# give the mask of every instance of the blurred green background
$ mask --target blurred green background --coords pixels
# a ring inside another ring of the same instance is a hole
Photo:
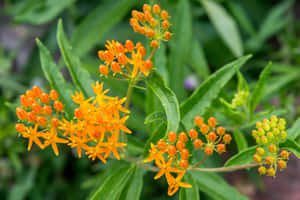
[[[136,0],[8,0],[0,2],[0,199],[16,200],[21,199],[85,199],[107,174],[102,173],[105,169],[112,170],[109,164],[105,166],[86,158],[78,159],[68,147],[60,147],[60,157],[56,157],[50,150],[42,151],[34,147],[30,153],[26,150],[27,142],[18,137],[14,129],[16,118],[14,111],[19,95],[35,84],[44,89],[50,89],[41,69],[39,54],[34,39],[38,37],[51,52],[53,57],[60,67],[67,80],[71,79],[61,60],[56,39],[56,31],[58,19],[63,19],[64,27],[76,53],[80,57],[85,68],[99,79],[97,51],[104,48],[105,40],[117,40],[123,42],[127,39],[146,42],[145,38],[133,32],[129,24],[130,13],[132,9],[141,10],[144,3],[159,3],[163,9],[168,10],[171,16],[170,22],[178,28],[174,35],[177,41],[162,46],[159,53],[166,55],[163,65],[169,64],[169,68],[160,69],[171,88],[176,90],[180,101],[194,90],[199,84],[220,67],[242,55],[253,54],[253,58],[242,68],[242,72],[250,84],[256,81],[261,70],[269,60],[273,62],[272,72],[261,107],[264,108],[275,107],[284,109],[284,116],[290,124],[299,116],[300,60],[299,38],[300,30],[300,2],[289,0],[220,0],[216,1],[202,0],[188,0],[188,12],[177,13],[179,1],[175,0],[148,1]],[[225,175],[231,185],[252,199],[299,199],[300,169],[300,162],[292,159],[290,167],[274,181],[270,178],[260,179],[243,172],[232,173]],[[133,111],[128,126],[135,131],[139,139],[148,138],[143,121],[146,115],[143,110],[145,95],[138,90],[133,98]],[[179,197],[168,198],[164,181],[154,182],[152,172],[144,176],[144,185],[141,199],[175,199]],[[127,88],[122,84],[105,80],[106,84],[116,94],[124,96]],[[180,80],[172,71],[173,65],[181,65],[186,79]],[[229,84],[224,98],[231,96],[236,91],[235,80]],[[182,56],[174,58],[174,52],[180,52]],[[211,199],[203,194],[200,199]]]

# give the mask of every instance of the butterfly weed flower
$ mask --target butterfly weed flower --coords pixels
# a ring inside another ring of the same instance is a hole
[[[154,161],[155,165],[161,170],[155,175],[154,179],[158,179],[164,175],[169,185],[168,195],[171,196],[178,191],[179,187],[193,187],[186,183],[181,182],[182,177],[184,176],[185,172],[189,165],[189,161],[190,155],[189,150],[185,148],[185,145],[188,140],[188,136],[185,132],[181,132],[178,136],[175,132],[171,131],[168,135],[167,139],[163,140],[163,139],[159,140],[155,146],[152,142],[150,151],[149,149],[150,154],[149,157],[144,160],[144,162],[149,162]]]
[[[98,55],[100,59],[105,62],[99,66],[99,70],[102,76],[108,76],[112,73],[113,76],[120,76],[124,78],[124,80],[128,80],[133,78],[138,77],[148,76],[149,72],[153,69],[153,62],[149,59],[145,58],[146,53],[146,49],[140,42],[134,45],[133,41],[127,40],[124,45],[118,42],[112,41],[107,41],[106,50],[102,50],[98,51]]]
[[[38,86],[34,86],[31,90],[27,90],[25,94],[21,95],[20,98],[21,107],[16,108],[16,114],[19,119],[19,123],[16,124],[15,128],[18,133],[23,137],[28,139],[28,151],[31,150],[33,143],[42,149],[46,148],[47,146],[51,146],[55,154],[55,155],[59,155],[57,143],[65,143],[69,142],[65,139],[60,137],[57,132],[57,127],[61,118],[63,117],[63,112],[64,106],[62,102],[58,100],[59,98],[58,94],[55,90],[51,90],[49,94],[42,91]]]
[[[256,129],[252,131],[252,135],[256,141],[259,146],[256,150],[256,154],[252,155],[255,162],[261,164],[257,171],[262,175],[266,175],[274,177],[276,176],[276,172],[278,168],[282,170],[287,167],[287,161],[289,158],[290,151],[289,153],[287,150],[280,150],[279,144],[285,141],[287,137],[286,129],[286,122],[283,118],[279,118],[279,119],[275,116],[271,116],[271,119],[264,119],[261,123],[259,120],[256,124]]]
[[[93,160],[98,159],[105,163],[107,158],[112,153],[119,161],[120,157],[118,149],[127,145],[127,144],[118,142],[120,130],[126,133],[132,133],[125,125],[125,123],[128,118],[127,114],[130,112],[122,105],[126,100],[126,98],[119,99],[118,97],[112,97],[107,95],[109,90],[105,90],[102,83],[97,82],[92,85],[94,93],[97,96],[86,99],[81,92],[76,92],[72,97],[73,101],[80,106],[74,110],[74,119],[70,121],[63,119],[60,123],[59,128],[68,139],[69,140],[68,144],[71,148],[75,148],[77,151],[78,157],[82,157],[82,153],[84,150],[86,155]]]
[[[226,133],[226,132],[225,128],[221,126],[217,126],[218,124],[215,118],[214,117],[210,117],[207,122],[207,124],[205,123],[204,122],[203,118],[197,115],[194,119],[194,123],[196,127],[205,139],[205,141],[203,141],[199,138],[198,137],[198,131],[194,129],[190,129],[189,132],[189,136],[192,141],[195,148],[196,149],[200,149],[204,150],[205,154],[209,156],[210,155],[212,155],[214,151],[218,152],[220,154],[224,153],[226,150],[226,144],[230,143],[232,139],[230,134]]]

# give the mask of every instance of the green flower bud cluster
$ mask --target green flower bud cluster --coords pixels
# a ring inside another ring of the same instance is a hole
[[[232,108],[234,108],[234,109],[239,107],[245,104],[249,96],[249,92],[247,91],[239,91],[239,92],[235,94],[231,104]]]
[[[282,118],[278,119],[276,116],[272,116],[270,120],[264,118],[263,122],[256,122],[256,130],[252,130],[252,135],[260,146],[256,150],[256,154],[253,155],[253,160],[261,165],[258,169],[258,172],[262,175],[266,175],[274,177],[276,176],[276,172],[278,168],[282,170],[287,167],[287,161],[289,157],[290,152],[283,150],[280,152],[279,143],[283,142],[287,139],[287,134],[285,130],[286,121]]]

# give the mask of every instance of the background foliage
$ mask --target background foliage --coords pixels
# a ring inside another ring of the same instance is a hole
[[[287,118],[290,128],[288,134],[290,138],[285,145],[300,155],[297,143],[290,141],[299,139],[299,104],[300,53],[298,36],[300,29],[299,19],[296,12],[300,5],[296,1],[288,0],[275,1],[263,0],[217,0],[160,0],[159,5],[170,12],[173,36],[169,44],[163,44],[156,54],[154,66],[161,75],[153,73],[147,82],[149,87],[146,92],[135,90],[132,100],[132,113],[127,125],[134,131],[134,135],[129,137],[130,152],[137,155],[145,153],[144,145],[163,137],[167,130],[190,128],[194,115],[215,116],[222,125],[239,127],[233,134],[235,141],[230,147],[230,152],[234,153],[241,152],[245,159],[249,159],[254,148],[246,149],[254,144],[250,131],[256,120],[274,114]],[[62,95],[69,111],[74,107],[69,95],[75,88],[83,90],[88,97],[91,92],[90,81],[101,78],[114,95],[126,96],[126,85],[99,77],[97,51],[104,48],[105,40],[118,40],[123,42],[127,39],[146,42],[146,39],[132,31],[128,23],[131,9],[141,9],[144,1],[130,0],[102,1],[66,0],[61,1],[53,0],[25,0],[19,1],[7,0],[1,4],[0,53],[0,185],[0,198],[13,200],[20,199],[85,199],[89,197],[96,199],[100,196],[106,196],[110,199],[150,199],[167,199],[166,184],[163,180],[154,183],[153,175],[126,163],[113,161],[105,165],[90,161],[86,158],[79,159],[67,148],[61,147],[61,156],[55,157],[50,150],[42,151],[36,149],[28,154],[26,150],[26,141],[16,137],[14,129],[14,110],[18,103],[18,95],[36,83],[45,89],[53,87]],[[222,174],[193,173],[184,178],[189,182],[195,182],[193,190],[184,189],[175,198],[188,199],[247,199],[222,178]],[[237,90],[237,83],[244,91],[247,80],[250,97],[248,118],[241,122],[239,113],[232,111],[226,102],[230,102]],[[261,188],[262,182],[255,172],[250,170],[243,179],[252,179],[257,188]],[[226,159],[215,157],[209,160],[207,167],[221,166]],[[251,162],[234,157],[225,164],[228,165]],[[249,54],[253,55],[250,61],[248,56],[240,57]],[[273,65],[267,65],[271,59]],[[181,116],[182,123],[178,124]],[[201,192],[199,196],[197,187]]]

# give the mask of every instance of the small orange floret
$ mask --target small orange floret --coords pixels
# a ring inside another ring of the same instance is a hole
[[[150,44],[151,48],[158,48],[159,46],[159,42],[156,40],[152,40]]]
[[[224,153],[226,150],[226,148],[225,144],[218,144],[216,149],[218,153]]]
[[[196,116],[194,120],[195,125],[199,127],[201,127],[203,123],[203,118],[199,116]]]
[[[189,158],[189,151],[187,149],[183,149],[180,153],[182,159],[188,160],[187,159]]]
[[[111,65],[111,68],[114,73],[119,73],[121,71],[121,67],[120,66],[117,62],[113,61]]]
[[[160,6],[158,4],[154,4],[153,7],[153,13],[155,14],[159,14],[161,10]]]
[[[169,156],[175,156],[177,152],[176,147],[173,145],[168,145],[168,152]]]
[[[118,62],[123,65],[127,63],[127,58],[124,53],[119,53],[117,57]]]
[[[214,117],[210,117],[208,120],[208,124],[209,126],[214,128],[217,124],[217,122],[215,118]]]
[[[36,115],[32,112],[28,112],[27,117],[28,121],[32,123],[34,123],[36,119]]]
[[[103,50],[99,50],[98,52],[98,56],[101,60],[105,60],[104,51]]]
[[[147,35],[148,37],[153,38],[155,35],[155,33],[153,29],[147,29],[146,33],[146,37]]]
[[[168,140],[171,142],[175,142],[177,140],[177,136],[175,132],[171,131],[168,135]]]
[[[164,20],[162,24],[163,28],[167,30],[167,28],[168,30],[170,26],[170,22],[168,20]]]
[[[143,7],[143,11],[146,12],[146,11],[151,12],[151,6],[150,8],[149,4],[144,4]]]
[[[210,132],[207,137],[208,141],[212,142],[216,141],[217,137],[216,133],[214,132]]]
[[[202,124],[200,130],[202,134],[207,134],[209,132],[209,128],[208,125],[204,124]]]
[[[201,149],[203,145],[203,143],[200,139],[196,139],[193,144],[195,145],[193,146],[197,149]]]
[[[51,90],[49,94],[52,101],[53,100],[54,101],[58,99],[58,92],[57,94],[56,90]]]
[[[48,104],[49,102],[49,95],[46,93],[42,93],[40,97],[41,102],[44,104]]]
[[[161,17],[163,20],[167,20],[169,17],[169,15],[167,11],[163,10],[161,12]]]
[[[197,139],[198,135],[198,132],[194,129],[190,129],[189,131],[189,135],[191,139]]]
[[[34,103],[31,105],[33,112],[34,112],[38,114],[40,114],[42,111],[42,106],[41,108],[40,104],[36,103]]]
[[[184,143],[188,141],[188,138],[186,133],[185,132],[181,132],[179,135],[179,140],[183,142]]]
[[[28,104],[28,97],[24,95],[21,95],[20,98],[21,105],[26,108],[26,107],[30,106]]]
[[[114,58],[113,54],[109,51],[104,51],[104,57],[106,61],[111,62],[115,59]]]
[[[170,32],[166,31],[164,34],[164,38],[167,40],[170,40],[172,38],[172,34]]]
[[[176,148],[180,151],[184,149],[185,147],[185,143],[179,140],[176,144]]]
[[[47,119],[46,118],[42,116],[38,116],[36,120],[37,120],[38,125],[43,126],[43,127],[46,126],[47,122]]]
[[[52,118],[51,121],[51,125],[54,127],[58,127],[59,125],[59,120],[56,118]]]
[[[225,134],[223,137],[223,139],[224,143],[228,144],[228,142],[229,144],[232,139],[230,135],[229,134]]]
[[[164,142],[166,141],[160,140],[157,142],[157,147],[161,150],[165,150],[167,147],[166,143]]]
[[[213,153],[213,148],[208,146],[209,147],[205,147],[204,151],[206,155],[212,155]]]
[[[153,68],[153,64],[151,60],[146,60],[144,63],[144,65],[147,70],[151,70]]]
[[[146,49],[142,46],[141,45],[138,49],[138,52],[143,56],[147,55],[146,54]]]
[[[74,114],[77,119],[80,119],[84,117],[84,115],[82,111],[81,112],[80,108],[76,108],[74,111]]]
[[[43,109],[43,113],[46,115],[51,115],[52,111],[52,107],[48,105],[44,105]]]
[[[42,90],[37,86],[33,86],[32,90],[34,97],[39,98],[40,98],[41,93],[42,95]]]
[[[99,72],[100,70],[101,75],[105,76],[108,75],[109,71],[108,67],[105,65],[101,64],[99,67]]]
[[[224,128],[220,126],[217,128],[217,134],[222,136],[223,135],[225,134],[225,128]]]
[[[25,128],[24,124],[19,123],[15,125],[15,128],[17,132],[21,133],[25,131],[26,130],[26,126]]]
[[[27,112],[22,108],[18,107],[17,109],[16,107],[16,113],[17,117],[21,120],[26,120],[27,118]]]
[[[34,93],[30,90],[27,90],[26,92],[26,96],[29,97],[34,97]]]
[[[126,40],[125,44],[125,48],[128,49],[126,50],[130,52],[134,50],[134,45],[132,41],[130,40]]]
[[[182,169],[187,169],[189,165],[188,161],[184,159],[181,159],[179,164]]]
[[[54,107],[56,111],[62,111],[64,108],[63,104],[61,104],[63,103],[58,100],[57,99],[54,103]]]

